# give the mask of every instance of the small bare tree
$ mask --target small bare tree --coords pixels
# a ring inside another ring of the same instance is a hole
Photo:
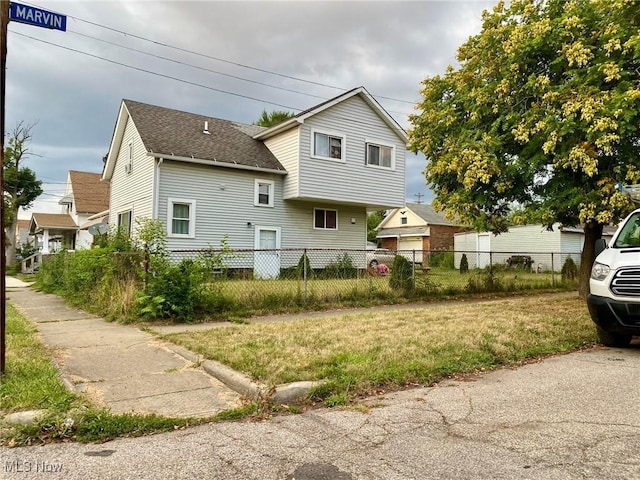
[[[18,219],[18,212],[20,208],[29,208],[37,197],[42,194],[41,181],[36,179],[35,171],[21,165],[31,153],[28,148],[31,140],[31,131],[35,123],[29,124],[22,121],[15,126],[10,135],[4,157],[4,190],[3,195],[5,218],[4,216],[6,241],[6,261],[7,265],[15,264],[16,252],[16,234]]]

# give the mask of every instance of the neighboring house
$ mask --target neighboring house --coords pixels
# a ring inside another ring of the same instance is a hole
[[[580,256],[584,241],[584,233],[582,227],[566,227],[556,224],[551,231],[540,225],[511,226],[509,231],[496,236],[489,232],[473,232],[459,233],[455,235],[455,267],[459,268],[462,254],[466,254],[469,268],[483,268],[489,265],[506,264],[510,257],[523,255],[531,257],[532,269],[546,271],[551,270],[560,271],[567,258],[571,257],[576,264],[580,264]],[[616,228],[605,227],[603,238],[610,239]]]
[[[33,213],[30,222],[29,229],[29,233],[37,238],[37,246],[40,252],[44,254],[54,253],[62,249],[75,250],[75,240],[78,227],[72,217],[68,214]]]
[[[91,247],[93,240],[93,235],[87,229],[95,225],[103,225],[107,222],[109,195],[109,183],[101,181],[101,174],[76,171],[69,171],[64,196],[58,203],[63,206],[61,214],[33,213],[30,221],[28,230],[29,234],[36,237],[38,250],[44,254],[54,253],[62,249],[71,250],[82,249]]]
[[[382,247],[392,250],[405,251],[416,251],[416,262],[422,263],[423,252],[428,252],[453,249],[454,243],[454,234],[468,229],[447,220],[442,213],[436,211],[429,204],[407,203],[404,207],[394,209],[385,217],[378,227],[377,239],[381,239]]]
[[[35,246],[35,238],[29,234],[29,228],[30,220],[26,219],[19,219],[17,225],[15,242],[16,248],[16,252],[20,253],[21,247],[30,243]]]
[[[135,232],[136,218],[159,219],[166,225],[169,250],[216,248],[227,237],[230,248],[238,249],[333,248],[365,250],[367,228],[366,211],[394,208],[402,204],[405,197],[405,151],[407,139],[405,132],[365,89],[360,87],[333,98],[273,127],[265,128],[124,100],[121,105],[105,164],[102,178],[111,183],[109,224]],[[277,275],[281,266],[279,256],[273,252],[256,252],[255,265],[268,265],[256,275],[266,277]]]
[[[109,183],[101,180],[101,174],[95,173],[69,170],[64,196],[58,203],[63,205],[63,213],[70,215],[78,228],[71,243],[74,245],[74,249],[90,248],[93,241],[92,231],[88,228],[93,227],[105,226],[102,230],[106,231],[106,224],[108,220],[109,196]]]

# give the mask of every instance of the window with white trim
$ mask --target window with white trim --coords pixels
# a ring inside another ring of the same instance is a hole
[[[168,236],[174,237],[195,238],[195,214],[196,204],[195,200],[188,200],[169,198],[167,209],[167,224]]]
[[[118,213],[117,220],[117,225],[118,231],[127,235],[131,235],[132,219],[132,210],[129,210]]]
[[[346,140],[344,135],[316,131],[312,131],[312,157],[342,161],[346,159],[345,152],[345,148]]]
[[[394,168],[394,147],[380,144],[367,142],[366,145],[366,164],[390,169]]]
[[[255,181],[254,194],[254,206],[273,207],[274,205],[274,190],[275,190],[273,181],[256,179]]]
[[[338,227],[338,214],[337,210],[323,209],[314,209],[314,228],[319,229],[336,230]]]

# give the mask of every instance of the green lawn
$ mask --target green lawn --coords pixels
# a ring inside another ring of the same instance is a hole
[[[289,322],[227,326],[201,332],[169,335],[165,338],[247,374],[256,380],[272,385],[305,380],[329,380],[322,396],[362,394],[379,387],[399,388],[407,384],[429,384],[449,375],[516,363],[530,357],[568,351],[595,342],[596,336],[585,306],[575,293],[523,297],[481,302],[437,304],[428,307],[336,316]]]

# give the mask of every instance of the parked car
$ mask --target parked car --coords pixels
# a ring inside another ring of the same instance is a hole
[[[379,248],[368,244],[366,254],[366,261],[368,266],[374,268],[380,265],[387,265],[389,268],[393,263],[396,253],[388,249],[383,248]]]

